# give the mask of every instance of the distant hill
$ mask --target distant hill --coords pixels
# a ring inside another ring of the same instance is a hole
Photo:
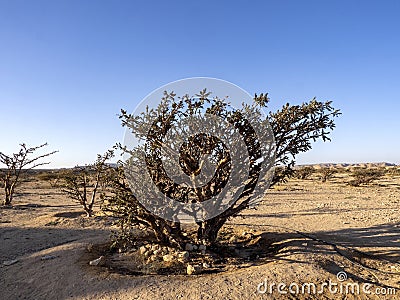
[[[367,168],[374,168],[389,167],[393,167],[397,166],[397,165],[393,163],[384,162],[380,162],[378,163],[328,163],[312,164],[298,165],[301,166],[311,166],[317,169],[326,167],[331,168],[352,168],[356,167]]]

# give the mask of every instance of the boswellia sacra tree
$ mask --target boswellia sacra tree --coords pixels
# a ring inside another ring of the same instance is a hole
[[[295,159],[298,154],[310,150],[312,142],[318,139],[329,140],[329,133],[335,128],[334,118],[340,115],[340,111],[332,107],[331,101],[321,102],[315,99],[299,105],[285,104],[281,109],[264,115],[260,111],[267,109],[269,101],[268,94],[255,95],[252,104],[243,106],[239,109],[232,109],[227,99],[214,98],[206,89],[194,96],[186,95],[178,97],[172,92],[166,92],[157,108],[149,109],[138,115],[129,114],[123,109],[120,115],[121,122],[141,143],[119,146],[127,156],[118,168],[114,169],[108,174],[109,190],[103,194],[105,211],[118,218],[121,228],[121,237],[132,239],[133,227],[150,229],[159,243],[180,247],[189,242],[211,245],[216,242],[218,233],[227,220],[239,215],[242,211],[257,204],[252,195],[259,193],[258,198],[265,196],[263,192],[268,187],[283,181],[294,174]],[[193,226],[184,226],[182,220],[188,216],[192,218],[192,223],[197,229],[191,233]],[[219,131],[214,125],[219,122],[225,129]],[[224,208],[219,211],[215,211],[215,205]],[[202,133],[196,132],[195,128],[203,129]],[[232,190],[226,191],[227,185]]]
[[[93,207],[99,194],[99,190],[103,184],[105,175],[110,168],[105,162],[114,156],[114,152],[110,150],[103,155],[98,155],[97,160],[92,164],[84,166],[79,166],[65,172],[62,177],[61,189],[67,196],[80,204],[86,213],[87,217],[93,216]]]
[[[47,143],[34,147],[29,147],[24,143],[19,146],[21,147],[19,151],[10,155],[0,152],[0,166],[3,165],[3,168],[0,169],[0,178],[2,182],[5,193],[5,197],[2,205],[11,205],[16,188],[21,181],[21,177],[23,173],[37,167],[49,164],[49,162],[40,162],[40,160],[49,156],[59,151],[54,151],[40,155],[34,155],[35,152],[44,147],[47,146]]]

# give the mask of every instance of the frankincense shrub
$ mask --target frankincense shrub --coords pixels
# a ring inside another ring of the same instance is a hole
[[[370,168],[372,169],[362,168],[358,168],[353,171],[351,175],[354,178],[347,183],[350,185],[356,187],[366,185],[368,185],[384,176],[385,172],[383,170]]]
[[[56,153],[58,151],[54,151],[42,154],[35,154],[47,145],[47,143],[33,147],[28,147],[25,143],[21,144],[18,152],[8,155],[0,151],[0,180],[2,184],[1,188],[4,189],[4,196],[3,205],[11,205],[16,189],[21,182],[24,176],[26,177],[31,170],[40,166],[49,164],[49,162],[43,162],[40,160]]]
[[[230,163],[229,154],[218,139],[204,135],[188,139],[179,150],[179,163],[184,173],[196,176],[201,170],[201,154],[199,149],[208,150],[215,164],[215,175],[217,179],[209,189],[199,189],[188,197],[182,190],[178,191],[173,188],[173,184],[161,169],[156,156],[160,154],[159,149],[165,134],[172,126],[179,124],[181,118],[199,110],[204,110],[223,118],[237,121],[237,128],[243,132],[251,130],[239,110],[234,112],[228,111],[226,103],[220,99],[210,99],[205,90],[200,92],[201,97],[189,97],[177,98],[175,94],[166,92],[157,109],[149,110],[139,116],[131,115],[122,109],[120,117],[123,126],[137,133],[144,130],[143,134],[157,143],[147,143],[142,147],[129,149],[122,145],[118,146],[124,152],[130,155],[130,162],[137,163],[141,156],[140,152],[146,152],[146,161],[141,163],[153,167],[146,171],[152,174],[159,190],[170,197],[176,197],[182,201],[190,201],[195,204],[204,202],[209,195],[221,190],[229,177]],[[217,242],[218,232],[227,221],[241,214],[242,211],[252,206],[250,196],[255,188],[259,174],[258,159],[249,162],[253,167],[247,183],[239,197],[223,212],[211,218],[198,221],[190,226],[184,226],[179,222],[163,218],[151,212],[132,191],[122,165],[128,161],[121,162],[118,168],[109,169],[107,173],[107,191],[102,194],[104,211],[117,219],[120,226],[120,238],[134,242],[136,229],[150,230],[159,243],[181,248],[188,243],[199,243],[210,246]],[[295,173],[295,159],[298,154],[310,150],[313,142],[320,138],[324,141],[330,140],[329,134],[335,127],[334,119],[341,113],[333,107],[331,101],[323,102],[314,100],[298,105],[286,104],[280,109],[265,116],[255,113],[260,123],[269,122],[275,138],[275,163],[276,171],[269,186],[284,181]],[[243,109],[267,108],[269,101],[267,94],[254,96],[254,105]],[[250,137],[247,141],[249,156],[257,158],[257,138]],[[158,120],[148,132],[142,128],[143,121],[155,116]],[[130,178],[141,178],[142,174],[134,167]]]

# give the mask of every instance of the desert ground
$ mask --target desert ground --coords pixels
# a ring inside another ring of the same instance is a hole
[[[22,184],[18,190],[12,207],[0,207],[0,299],[396,299],[400,299],[400,175],[386,176],[367,186],[355,187],[348,185],[349,176],[344,167],[327,182],[319,181],[317,173],[304,180],[294,178],[269,190],[257,209],[250,209],[228,223],[221,232],[221,240],[227,240],[228,245],[239,252],[241,248],[263,240],[261,255],[240,264],[229,263],[219,272],[204,272],[197,275],[171,274],[167,275],[133,274],[109,267],[126,253],[121,253],[107,258],[109,263],[91,267],[88,262],[100,256],[96,249],[109,242],[112,230],[116,229],[111,220],[100,212],[98,204],[96,217],[87,218],[80,206],[69,199],[57,188],[52,187],[49,182],[37,179]],[[316,292],[306,290],[308,282],[316,285]]]

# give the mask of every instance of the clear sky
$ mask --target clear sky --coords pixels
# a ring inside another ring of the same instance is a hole
[[[48,150],[61,150],[52,159],[52,167],[68,167],[93,161],[97,155],[121,140],[124,132],[116,116],[121,108],[131,111],[151,91],[169,82],[188,77],[205,76],[220,78],[234,83],[251,93],[269,92],[272,110],[287,102],[295,104],[310,100],[315,96],[319,100],[334,100],[334,106],[342,110],[343,114],[337,121],[337,128],[332,135],[332,143],[317,143],[313,150],[298,157],[298,163],[338,162],[386,162],[400,163],[400,1],[167,1],[104,1],[92,0],[40,1],[0,0],[0,150],[6,152],[17,150],[19,143],[25,142],[33,146],[48,141]]]

